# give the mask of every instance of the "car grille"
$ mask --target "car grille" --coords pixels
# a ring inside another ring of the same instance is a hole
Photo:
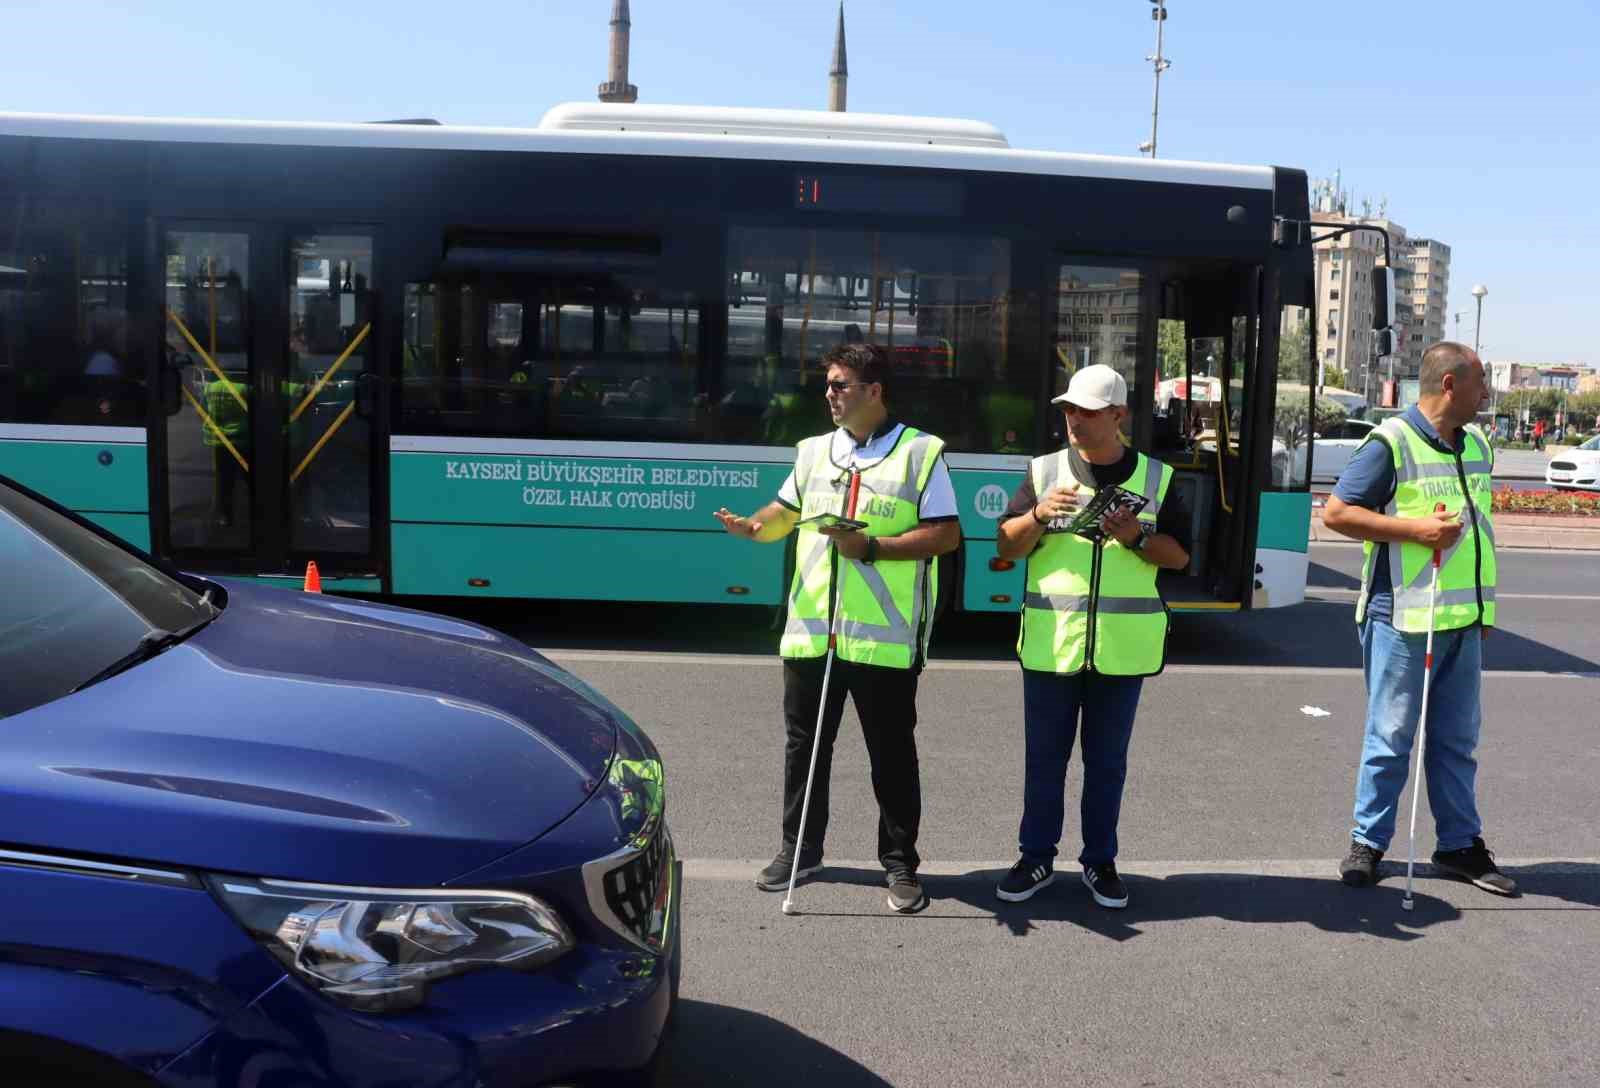
[[[660,820],[642,848],[630,849],[584,865],[585,884],[591,907],[598,921],[620,936],[647,950],[659,952],[668,929],[669,914],[673,908],[675,853],[665,822]]]
[[[660,828],[642,853],[607,873],[604,878],[604,893],[606,905],[639,940],[648,942],[651,922],[666,856],[666,836]]]
[[[1577,467],[1576,463],[1568,461],[1558,461],[1549,462],[1549,468],[1558,471],[1576,471]]]

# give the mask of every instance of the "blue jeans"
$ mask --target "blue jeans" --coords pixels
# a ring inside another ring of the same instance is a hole
[[[1106,676],[1090,672],[1066,676],[1024,669],[1025,755],[1024,809],[1019,832],[1020,852],[1028,862],[1048,864],[1054,859],[1063,830],[1065,778],[1073,741],[1082,717],[1082,756],[1085,782],[1081,803],[1083,851],[1079,859],[1082,865],[1112,863],[1118,852],[1117,828],[1127,768],[1127,755],[1143,678]]]
[[[1385,852],[1394,834],[1398,801],[1409,775],[1409,762],[1421,712],[1426,634],[1404,634],[1385,621],[1369,620],[1360,628],[1368,703],[1362,758],[1357,781],[1352,838]],[[1434,634],[1434,668],[1430,686],[1423,766],[1440,851],[1467,848],[1483,829],[1475,801],[1476,749],[1480,730],[1481,627],[1472,627]]]

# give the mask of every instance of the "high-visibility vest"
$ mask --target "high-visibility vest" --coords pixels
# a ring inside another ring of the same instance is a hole
[[[1455,630],[1476,624],[1495,625],[1496,558],[1491,514],[1493,456],[1486,438],[1475,424],[1465,425],[1462,452],[1441,452],[1402,417],[1390,417],[1371,432],[1366,441],[1383,441],[1389,448],[1396,475],[1395,494],[1381,512],[1393,517],[1416,518],[1432,516],[1441,502],[1448,513],[1459,513],[1463,529],[1455,544],[1443,552],[1438,579],[1438,598],[1432,626],[1435,631]],[[1386,545],[1393,598],[1392,626],[1403,633],[1427,633],[1429,625],[1432,548],[1410,542]],[[1357,623],[1364,619],[1376,564],[1377,545],[1370,541],[1364,543],[1363,583],[1356,610]]]
[[[1066,530],[1070,517],[1053,520],[1028,560],[1017,654],[1024,669],[1068,675],[1087,670],[1115,676],[1147,676],[1162,671],[1170,616],[1156,586],[1157,566],[1110,536],[1092,540]],[[1147,501],[1136,517],[1152,532],[1173,473],[1171,467],[1139,453],[1136,468],[1123,487],[1141,494]],[[1056,485],[1074,489],[1086,503],[1098,490],[1077,480],[1070,470],[1068,449],[1031,460],[1030,472],[1035,492],[1041,498]]]
[[[247,383],[231,380],[213,379],[206,382],[204,388],[204,400],[207,413],[224,436],[237,447],[246,440],[248,424],[247,408],[239,403],[241,398],[248,404],[251,389]],[[202,426],[204,445],[215,447],[222,444],[210,426]]]
[[[788,601],[788,614],[780,645],[781,657],[814,659],[827,653],[835,577],[839,580],[836,654],[842,661],[904,669],[916,667],[925,659],[937,589],[937,565],[935,561],[881,559],[872,564],[839,556],[829,539],[810,526],[801,525],[797,534],[796,565]],[[887,537],[904,533],[920,523],[920,499],[944,446],[943,440],[906,426],[888,455],[862,471],[855,518],[865,522],[868,537]],[[830,455],[833,434],[811,437],[798,443],[794,477],[801,500],[801,521],[821,513],[847,513],[849,471],[834,464]]]

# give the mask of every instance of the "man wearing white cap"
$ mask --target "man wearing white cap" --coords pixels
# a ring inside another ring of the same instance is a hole
[[[1129,897],[1116,869],[1117,831],[1129,744],[1143,677],[1161,671],[1169,620],[1155,583],[1158,568],[1186,568],[1187,515],[1168,494],[1171,468],[1123,444],[1121,427],[1127,415],[1127,382],[1111,367],[1096,364],[1077,371],[1066,392],[1052,401],[1064,410],[1070,441],[1064,450],[1033,459],[999,526],[998,553],[1001,559],[1026,559],[1026,579],[1018,653],[1023,672],[1026,745],[1023,815],[1019,832],[1020,858],[995,889],[999,900],[1023,902],[1055,879],[1052,864],[1063,829],[1065,774],[1075,734],[1080,734],[1085,781],[1081,803],[1083,882],[1101,907],[1125,908]],[[1109,492],[1119,499],[1095,524],[1075,525],[1080,508]]]

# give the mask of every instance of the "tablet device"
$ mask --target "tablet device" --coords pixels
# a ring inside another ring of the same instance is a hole
[[[1143,495],[1118,486],[1103,487],[1066,525],[1066,530],[1080,535],[1097,536],[1101,534],[1100,522],[1108,515],[1117,512],[1136,514],[1146,506],[1148,501]]]
[[[813,526],[817,528],[838,528],[860,530],[867,528],[867,523],[856,519],[847,518],[835,513],[822,513],[801,520],[798,524]]]

